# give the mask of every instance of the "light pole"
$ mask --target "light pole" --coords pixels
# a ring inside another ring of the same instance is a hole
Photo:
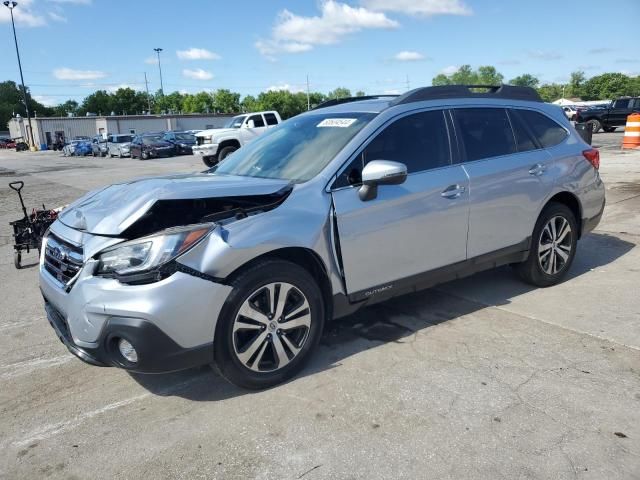
[[[161,88],[160,89],[162,97],[164,94],[163,87],[162,72],[160,58],[160,52],[164,49],[160,48],[154,48],[154,50],[157,54],[159,71],[160,77],[160,84]]]
[[[27,116],[29,129],[30,139],[30,143],[31,147],[34,147],[34,142],[30,111],[29,112],[27,92],[25,87],[18,45],[13,14],[13,10],[17,5],[17,1],[4,1],[3,3],[10,11],[13,33],[19,69],[21,81],[23,95],[23,99]]]

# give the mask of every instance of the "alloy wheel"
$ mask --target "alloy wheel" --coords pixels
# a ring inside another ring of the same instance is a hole
[[[233,346],[236,357],[245,367],[256,372],[271,372],[283,368],[296,358],[308,339],[311,325],[311,312],[308,300],[302,292],[292,284],[281,282],[263,285],[246,298],[236,316],[233,326]]]
[[[555,216],[550,219],[541,232],[538,249],[538,258],[540,266],[545,273],[549,275],[554,275],[564,269],[571,256],[573,245],[573,233],[569,221],[565,218],[561,216]]]

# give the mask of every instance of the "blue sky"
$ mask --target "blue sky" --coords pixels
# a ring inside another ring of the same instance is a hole
[[[80,100],[97,88],[114,89],[124,85],[143,90],[146,70],[151,92],[160,88],[154,47],[163,47],[162,62],[165,92],[177,90],[185,93],[226,87],[246,95],[272,88],[304,89],[307,75],[312,89],[326,92],[340,85],[370,93],[393,93],[428,84],[434,76],[463,64],[496,66],[507,80],[521,73],[532,73],[547,82],[565,82],[571,70],[583,69],[588,77],[612,70],[636,75],[640,74],[640,54],[631,39],[640,19],[640,0],[619,0],[614,3],[598,0],[538,1],[442,0],[243,0],[238,2],[206,0],[19,0],[15,12],[26,84],[37,99],[51,105],[72,98]],[[0,5],[0,38],[4,53],[0,67],[0,80],[19,80],[7,9]]]

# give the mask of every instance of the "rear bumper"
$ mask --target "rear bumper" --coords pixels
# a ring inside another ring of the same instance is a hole
[[[209,343],[192,348],[185,348],[181,347],[155,325],[143,319],[111,317],[105,325],[100,340],[92,347],[80,346],[75,343],[63,315],[45,299],[45,309],[48,320],[58,337],[71,353],[86,363],[95,366],[113,366],[140,373],[159,373],[180,370],[213,362],[213,344]],[[128,361],[119,353],[117,343],[122,337],[134,346],[138,355],[139,361],[133,364]]]

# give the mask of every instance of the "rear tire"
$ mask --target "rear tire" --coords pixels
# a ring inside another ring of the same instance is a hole
[[[228,146],[226,147],[225,147],[219,152],[217,156],[218,158],[218,162],[221,162],[228,156],[232,153],[239,149],[233,146]]]
[[[14,265],[16,269],[20,269],[22,268],[21,261],[21,253],[17,252],[14,252]]]
[[[292,377],[303,368],[320,340],[324,325],[325,307],[321,291],[314,279],[305,269],[291,262],[273,259],[261,261],[238,275],[229,284],[233,289],[224,305],[219,318],[214,341],[214,356],[216,365],[222,376],[235,385],[250,389],[264,389],[284,382]],[[296,325],[287,325],[293,321]]]
[[[596,119],[593,119],[586,122],[591,128],[593,134],[598,133],[600,130],[602,126],[600,121]]]
[[[148,160],[149,158],[149,154],[147,152],[143,151],[141,154],[141,160]]]
[[[578,225],[573,213],[566,205],[553,202],[545,207],[539,217],[533,232],[529,256],[527,260],[515,266],[516,270],[521,278],[528,283],[540,287],[546,287],[554,285],[560,282],[568,272],[574,259],[577,245],[578,233]]]

